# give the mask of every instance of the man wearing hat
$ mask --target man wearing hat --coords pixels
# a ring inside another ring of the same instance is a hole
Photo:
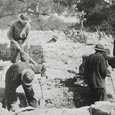
[[[30,65],[25,62],[17,62],[10,66],[10,68],[8,69],[6,73],[5,84],[5,91],[3,101],[3,107],[8,109],[9,110],[15,111],[17,98],[16,97],[16,90],[21,84],[24,90],[27,101],[29,106],[36,107],[37,107],[38,103],[34,96],[35,94],[35,93],[32,86],[33,81],[35,73],[36,74],[41,74],[41,77],[43,73],[44,75],[45,69],[43,65],[37,65],[37,66],[32,64]]]
[[[8,31],[7,35],[10,41],[11,41],[10,48],[10,59],[12,63],[15,63],[18,58],[16,57],[20,57],[17,55],[20,55],[21,61],[29,62],[29,61],[25,55],[21,52],[20,53],[20,48],[22,48],[27,54],[28,52],[28,48],[26,43],[29,32],[31,27],[30,25],[31,19],[26,15],[28,14],[21,14],[18,16],[18,20],[14,21],[11,25]]]
[[[90,55],[87,60],[87,61],[85,65],[85,74],[86,80],[88,84],[89,88],[89,93],[90,103],[88,104],[92,104],[96,101],[102,101],[106,100],[105,82],[105,77],[108,75],[108,71],[106,61],[104,57],[103,58],[103,53],[105,50],[103,46],[104,45],[98,44],[95,47],[95,53]]]

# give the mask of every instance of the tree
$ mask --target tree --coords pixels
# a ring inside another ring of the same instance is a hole
[[[80,11],[84,11],[86,14],[85,16],[87,20],[86,19],[86,24],[84,24],[88,27],[90,27],[90,28],[95,30],[100,29],[99,31],[104,31],[110,34],[111,32],[111,34],[115,33],[114,31],[115,29],[115,11],[114,13],[115,7],[115,3],[114,5],[115,0],[81,0],[77,5],[78,10]]]

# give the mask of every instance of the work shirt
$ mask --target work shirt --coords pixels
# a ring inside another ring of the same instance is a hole
[[[7,34],[9,39],[12,40],[10,39],[14,39],[16,41],[22,40],[22,42],[24,42],[28,35],[31,27],[29,23],[22,23],[18,20],[17,20],[15,21],[11,24],[11,25]],[[26,35],[24,38],[20,38],[22,37],[20,35],[23,30],[24,30],[24,31]]]
[[[88,85],[93,88],[104,88],[105,86],[105,77],[106,77],[108,73],[106,61],[104,57],[103,57],[101,53],[97,52],[96,53],[89,56],[86,63],[85,68],[85,74],[87,81]]]

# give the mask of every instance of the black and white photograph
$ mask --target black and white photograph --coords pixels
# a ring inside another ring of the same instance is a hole
[[[0,115],[115,115],[115,0],[0,0]]]

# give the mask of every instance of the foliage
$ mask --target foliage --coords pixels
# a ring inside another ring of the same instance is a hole
[[[10,57],[9,50],[11,49],[7,48],[7,44],[5,42],[4,44],[0,44],[0,59],[1,59],[5,61],[10,59]]]
[[[39,64],[41,64],[45,62],[44,53],[43,55],[43,50],[42,46],[38,45],[35,46],[31,45],[29,51],[29,53],[33,60]]]
[[[61,5],[68,7],[71,7],[79,1],[80,0],[52,0],[55,2],[53,3],[59,3],[57,4]]]
[[[17,14],[21,12],[26,12],[36,15],[42,14],[47,15],[53,12],[59,13],[59,14],[63,12],[65,8],[69,6],[70,7],[78,0],[58,0],[60,1],[52,0],[1,0],[0,3],[0,18],[6,16],[13,15]]]
[[[86,33],[82,30],[78,30],[73,29],[69,30],[64,31],[64,32],[66,36],[67,37],[71,40],[76,43],[87,43],[87,36],[83,33]]]
[[[86,21],[86,26],[91,28],[92,29],[96,30],[99,29],[100,31],[104,31],[109,34],[113,34],[112,35],[114,34],[115,26],[115,13],[114,11],[115,7],[114,0],[81,0],[77,5],[78,11],[82,11],[82,10],[86,12],[86,15],[85,16],[87,20]]]
[[[81,1],[77,6],[79,11],[83,11],[82,10],[86,12],[87,24],[90,25],[96,26],[100,24],[103,20],[106,20],[108,13],[108,6],[107,8],[108,4],[105,2],[103,1],[105,0],[81,0]]]
[[[32,19],[32,24],[31,22],[32,28],[32,29],[37,30],[44,30],[42,31],[47,30],[62,30],[62,31],[66,29],[68,29],[66,28],[72,24],[70,24],[64,23],[62,20],[54,16],[49,16],[51,17],[47,16],[49,17],[45,16],[47,17],[42,16],[36,17],[38,16],[33,16]]]

